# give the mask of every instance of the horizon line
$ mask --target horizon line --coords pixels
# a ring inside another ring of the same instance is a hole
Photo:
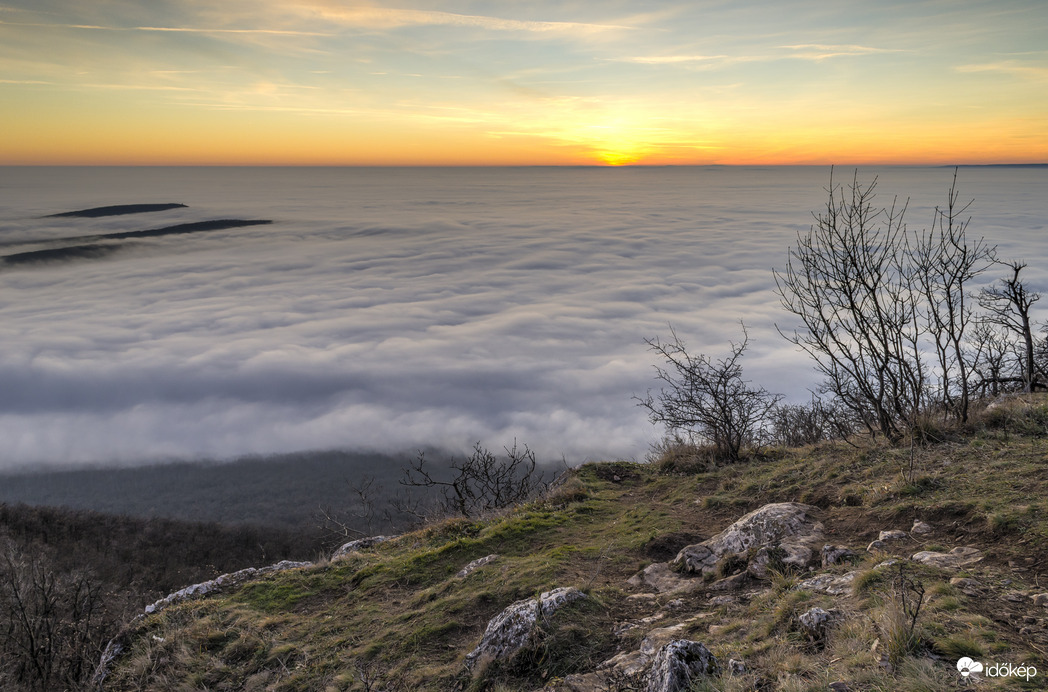
[[[604,169],[667,168],[744,168],[767,167],[771,168],[832,166],[839,167],[862,166],[866,167],[965,168],[1009,167],[1024,168],[1048,167],[1048,162],[955,163],[944,163],[822,162],[818,163],[709,163],[627,164],[613,165],[596,163],[586,164],[485,164],[321,164],[299,163],[0,163],[0,168],[392,168],[557,168],[572,169],[583,168]]]

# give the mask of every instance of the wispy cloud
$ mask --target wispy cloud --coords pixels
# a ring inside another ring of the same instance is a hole
[[[772,52],[734,55],[724,54],[692,54],[688,53],[638,56],[616,59],[612,61],[652,65],[678,65],[691,68],[698,67],[706,68],[744,63],[772,62],[782,60],[794,60],[798,59],[820,61],[832,58],[908,52],[901,49],[887,49],[856,45],[806,44],[782,45]],[[783,53],[782,49],[790,52]]]
[[[622,59],[621,61],[642,64],[673,64],[686,63],[709,62],[722,62],[732,59],[728,55],[664,55],[662,56],[641,56]]]
[[[176,27],[142,26],[125,27],[82,24],[12,22],[0,20],[0,25],[28,27],[123,32],[162,32],[208,34],[249,34],[283,36],[333,36],[331,32],[323,32],[254,28],[222,28]]]
[[[1018,77],[1040,81],[1048,80],[1048,66],[1013,60],[1006,60],[989,63],[964,65],[955,68],[960,73],[1000,73]]]
[[[794,44],[781,47],[795,52],[789,57],[819,61],[831,58],[893,53],[902,53],[910,51],[901,49],[889,49],[850,44]]]
[[[338,5],[323,3],[304,3],[303,7],[330,21],[334,21],[344,25],[366,28],[387,29],[411,26],[455,26],[497,31],[567,34],[588,34],[625,30],[631,27],[620,25],[578,22],[521,20],[482,15],[468,15],[440,11],[369,7],[345,8]]]

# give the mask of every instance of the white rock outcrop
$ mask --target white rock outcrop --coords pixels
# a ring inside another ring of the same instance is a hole
[[[762,576],[777,552],[782,563],[799,567],[806,566],[823,545],[824,527],[816,520],[817,508],[799,503],[786,502],[766,505],[745,515],[720,533],[703,542],[683,548],[673,562],[686,572],[706,574],[714,572],[717,564],[724,556],[737,555],[748,557],[751,550],[756,553],[765,548],[767,557],[763,567],[757,566],[754,576]]]
[[[464,578],[480,567],[496,560],[500,557],[498,554],[491,554],[472,561],[460,570],[456,575],[457,578]]]
[[[517,601],[506,608],[489,622],[480,643],[465,659],[466,669],[473,670],[482,660],[504,660],[511,657],[529,643],[540,620],[549,617],[563,606],[587,597],[575,587],[561,587],[542,593],[539,597]]]
[[[361,551],[397,537],[398,536],[389,536],[380,535],[376,536],[370,536],[363,538],[350,541],[340,546],[332,555],[331,559],[334,560],[344,557],[352,553]]]
[[[693,684],[704,678],[717,675],[719,671],[717,659],[703,644],[685,639],[675,639],[660,648],[654,653],[649,667],[644,677],[647,692],[681,692],[691,689]]]
[[[298,568],[313,566],[312,562],[281,561],[275,564],[260,568],[248,568],[231,573],[224,574],[211,580],[188,586],[161,599],[146,607],[144,612],[148,615],[156,612],[172,604],[184,601],[191,598],[203,596],[223,588],[233,586],[266,574]]]

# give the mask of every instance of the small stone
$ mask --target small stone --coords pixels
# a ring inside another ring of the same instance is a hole
[[[1018,603],[1026,601],[1027,599],[1026,595],[1020,592],[1010,592],[1003,595],[1004,599],[1014,603]]]
[[[867,552],[884,551],[887,547],[883,541],[879,540],[873,540],[867,547]]]
[[[920,520],[915,520],[915,521],[910,531],[912,534],[925,535],[933,532],[934,528],[929,524]]]
[[[1032,616],[1023,616],[1023,622],[1026,624],[1031,624],[1029,625],[1037,624],[1037,618]]]
[[[949,583],[954,586],[964,589],[966,588],[979,589],[983,587],[983,585],[975,579],[963,577],[952,577]]]
[[[633,602],[648,603],[656,601],[659,595],[652,593],[640,593],[638,594],[633,594],[626,597],[627,602]]]
[[[932,566],[949,569],[957,569],[971,565],[982,560],[984,556],[980,550],[970,547],[956,547],[948,553],[943,553],[931,551],[922,551],[914,554],[909,558],[913,561]]]
[[[500,555],[492,554],[472,561],[456,574],[456,578],[464,578],[480,567],[485,565],[498,559]]]
[[[879,533],[878,540],[884,542],[902,540],[909,538],[908,534],[906,532],[899,530],[884,530]]]
[[[1048,593],[1042,593],[1041,594],[1037,594],[1032,597],[1033,605],[1042,606],[1048,606]]]
[[[743,660],[729,659],[727,668],[730,674],[735,675],[743,675],[746,671],[746,666]]]
[[[851,689],[847,682],[841,681],[837,681],[829,684],[827,687],[835,692],[850,692]]]
[[[828,631],[842,616],[841,612],[835,609],[828,611],[818,607],[813,607],[798,617],[799,631],[806,636],[810,642],[821,644],[825,642]]]
[[[679,599],[674,599],[668,602],[666,606],[669,609],[674,610],[678,609],[683,608],[685,604],[683,600],[678,598]]]
[[[730,627],[726,625],[710,625],[708,629],[709,634],[713,636],[719,636],[728,633],[730,629]]]
[[[736,602],[736,597],[729,595],[722,595],[720,596],[716,596],[710,599],[709,600],[709,605],[714,606],[719,606],[726,605]]]
[[[838,564],[845,561],[853,562],[858,556],[854,551],[846,547],[827,544],[823,546],[821,551],[822,567],[827,567]]]
[[[797,584],[797,588],[820,592],[835,596],[847,594],[851,591],[853,581],[858,573],[853,571],[842,575],[825,574],[810,578],[802,581]]]
[[[710,591],[732,591],[741,589],[749,582],[751,578],[748,572],[741,572],[741,573],[715,581],[707,587]]]
[[[1029,635],[1033,634],[1034,630],[1030,627],[1023,627],[1019,629],[1019,634],[1024,635]]]

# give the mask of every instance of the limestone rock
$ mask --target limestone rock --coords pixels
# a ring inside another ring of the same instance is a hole
[[[932,533],[935,529],[929,524],[920,520],[915,520],[915,521],[910,531],[911,534],[926,535]]]
[[[972,547],[956,547],[948,553],[928,551],[921,551],[911,556],[910,560],[933,566],[948,569],[957,569],[975,564],[983,559],[982,551]]]
[[[817,644],[823,644],[831,627],[842,618],[842,613],[834,608],[828,611],[818,607],[813,607],[798,617],[798,629],[811,642]]]
[[[978,595],[984,588],[982,584],[975,579],[959,577],[950,578],[950,584],[960,589],[965,595],[972,596]]]
[[[266,574],[298,568],[312,566],[312,562],[298,562],[285,560],[269,566],[260,568],[248,568],[231,573],[224,574],[211,580],[188,586],[157,601],[145,607],[145,614],[152,614],[174,603],[178,603],[196,597],[200,597],[224,588],[233,586]]]
[[[906,532],[899,530],[884,530],[879,533],[878,540],[884,542],[904,540],[910,537]]]
[[[763,547],[758,550],[750,562],[747,568],[750,574],[760,579],[770,579],[773,570],[784,571],[782,570],[804,571],[812,561],[813,553],[809,547],[798,543],[782,543],[774,547]]]
[[[371,536],[348,542],[339,547],[333,554],[331,559],[333,560],[341,558],[353,553],[372,547],[386,541],[396,538],[396,536]]]
[[[695,590],[703,587],[702,581],[695,578],[683,576],[675,571],[666,563],[653,563],[629,579],[627,583],[635,587],[651,589],[658,593],[682,593]]]
[[[858,573],[854,571],[842,575],[824,574],[820,575],[798,582],[796,586],[800,589],[815,591],[837,596],[846,594],[851,591],[853,581]]]
[[[821,553],[822,566],[825,568],[846,561],[851,562],[859,556],[848,547],[831,545],[828,544],[823,546]]]
[[[467,669],[472,670],[480,659],[501,660],[510,658],[530,641],[540,618],[548,618],[562,606],[587,597],[575,587],[561,587],[542,593],[540,597],[517,601],[509,606],[489,622],[480,643],[465,659]]]
[[[716,658],[703,644],[689,640],[677,639],[662,646],[654,655],[649,668],[645,676],[646,690],[650,692],[682,692],[691,688],[692,684],[706,677],[715,676],[720,672]]]
[[[551,689],[567,692],[605,692],[607,688],[600,676],[596,673],[587,673],[585,674],[570,674],[560,681],[560,685],[556,685]]]
[[[794,546],[810,549],[813,544],[822,544],[823,526],[813,516],[819,511],[814,507],[798,503],[786,502],[767,505],[747,514],[718,534],[700,543],[683,548],[673,562],[689,572],[706,574],[714,571],[719,560],[728,555],[748,555],[751,550],[756,552],[763,548],[783,548],[788,551]]]
[[[737,591],[742,589],[751,582],[751,575],[747,572],[741,572],[741,573],[715,581],[706,588],[712,592]]]
[[[500,556],[496,554],[491,554],[472,561],[456,574],[456,577],[460,578],[464,578],[480,567],[498,559]]]

